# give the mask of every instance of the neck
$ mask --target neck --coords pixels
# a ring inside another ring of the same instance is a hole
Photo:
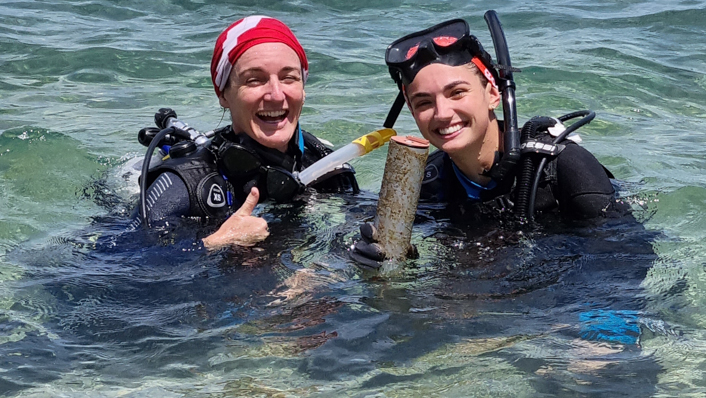
[[[483,174],[493,166],[496,151],[500,151],[502,143],[502,137],[497,120],[493,115],[490,120],[489,125],[482,142],[478,144],[474,144],[459,153],[453,155],[449,155],[458,169],[467,177],[474,182],[484,186],[490,182],[491,178]]]

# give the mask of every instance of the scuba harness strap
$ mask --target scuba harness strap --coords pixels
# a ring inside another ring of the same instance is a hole
[[[182,156],[173,156],[177,151],[170,151],[170,158],[157,166],[150,169],[146,176],[147,187],[151,186],[162,173],[169,172],[176,174],[184,183],[188,192],[190,207],[189,213],[191,216],[212,218],[221,216],[229,211],[231,203],[227,200],[230,187],[217,171],[215,158],[212,152],[205,148],[198,148],[195,152]]]

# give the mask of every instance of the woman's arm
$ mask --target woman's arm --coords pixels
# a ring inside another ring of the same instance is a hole
[[[572,218],[583,219],[593,218],[605,215],[607,211],[611,209],[615,202],[615,192],[610,180],[603,167],[595,157],[587,150],[576,144],[568,144],[558,157],[557,162],[557,177],[558,193],[557,197],[562,215]]]
[[[190,209],[190,200],[188,190],[186,185],[180,177],[174,173],[168,171],[159,175],[155,180],[148,188],[145,196],[146,200],[147,217],[148,217],[150,224],[169,217],[177,217],[189,215]],[[141,225],[143,220],[139,210],[140,206],[139,203],[133,214],[132,218],[131,227],[134,229]]]

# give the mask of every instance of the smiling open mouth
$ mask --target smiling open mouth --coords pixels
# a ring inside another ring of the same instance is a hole
[[[282,121],[286,118],[288,114],[288,110],[281,110],[279,111],[261,111],[256,114],[258,118],[265,122],[270,123],[278,123]]]
[[[466,123],[462,122],[461,123],[457,123],[447,127],[438,129],[437,133],[441,135],[449,135],[454,133],[460,130],[466,126]]]

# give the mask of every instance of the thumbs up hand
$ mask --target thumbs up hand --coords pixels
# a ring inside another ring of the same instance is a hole
[[[268,237],[269,233],[267,223],[264,219],[251,215],[254,209],[258,203],[259,199],[259,192],[257,188],[253,187],[245,201],[241,207],[225,221],[217,231],[211,235],[203,239],[204,246],[209,249],[217,249],[222,247],[231,245],[252,246]]]

